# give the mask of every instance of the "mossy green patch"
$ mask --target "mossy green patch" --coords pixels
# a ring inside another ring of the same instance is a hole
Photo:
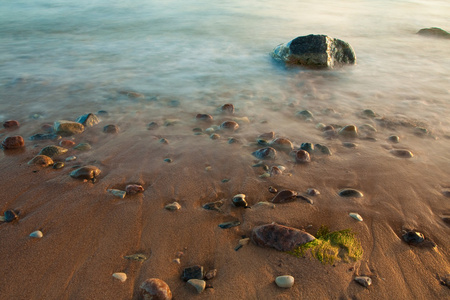
[[[360,260],[363,254],[363,250],[360,243],[351,229],[346,229],[339,231],[330,232],[328,228],[322,225],[319,229],[316,235],[316,239],[308,243],[302,245],[293,250],[288,252],[293,255],[299,257],[304,257],[307,252],[324,264],[332,264],[336,261],[343,261],[348,262],[352,260],[355,261]]]

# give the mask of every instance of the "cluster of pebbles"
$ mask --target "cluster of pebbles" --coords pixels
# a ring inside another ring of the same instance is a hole
[[[97,114],[90,113],[81,116],[74,121],[56,120],[53,125],[42,126],[47,131],[29,137],[30,141],[47,141],[59,144],[44,146],[38,154],[29,161],[29,165],[40,167],[64,168],[65,163],[75,161],[77,156],[71,155],[73,150],[84,151],[91,149],[91,145],[87,143],[76,144],[70,137],[77,135],[101,122],[98,116],[107,113],[102,111]],[[262,168],[265,172],[258,177],[263,178],[277,176],[285,173],[286,167],[276,162],[280,155],[288,158],[296,165],[305,165],[315,160],[332,156],[332,151],[327,145],[305,141],[297,145],[287,137],[277,137],[274,131],[260,134],[250,146],[255,148],[251,155],[258,160],[252,167]],[[249,237],[243,236],[236,247],[236,251],[251,241],[257,246],[273,248],[280,251],[290,251],[302,244],[312,241],[316,238],[304,230],[272,223],[254,227]],[[345,148],[357,148],[356,139],[375,141],[377,130],[371,124],[364,124],[358,127],[354,125],[343,125],[318,123],[316,127],[326,140],[341,139]],[[212,141],[221,139],[221,133],[226,135],[239,132],[240,124],[249,122],[248,118],[238,118],[234,116],[235,110],[233,104],[224,104],[219,109],[219,113],[231,118],[213,126],[214,118],[211,114],[197,114],[195,118],[199,123],[206,124],[206,130],[196,126],[193,130],[195,135],[207,134]],[[313,206],[312,198],[321,194],[319,190],[311,188],[303,192],[269,186],[268,191],[274,195],[270,200],[256,203],[252,206],[265,206],[273,208],[278,205],[295,201],[302,201]],[[184,268],[181,279],[199,293],[213,286],[208,281],[216,277],[217,269],[212,269],[205,273],[203,266],[196,265]],[[140,285],[140,299],[172,299],[172,293],[167,283],[157,278],[149,278]],[[225,199],[203,204],[203,209],[223,213],[223,206],[227,204],[239,209],[248,209],[253,208],[246,195],[240,192],[230,199]],[[72,178],[95,182],[102,171],[95,165],[79,166],[69,173]],[[423,234],[414,230],[403,231],[402,239],[407,243],[416,246],[436,246],[433,242],[425,238]],[[128,184],[124,190],[112,188],[106,191],[112,195],[120,198],[145,192],[141,184]],[[8,136],[2,140],[2,146],[5,151],[12,151],[25,148],[25,139],[21,136]],[[346,188],[336,191],[338,196],[346,198],[361,198],[365,195],[361,191],[351,188]],[[290,275],[283,275],[275,278],[274,283],[281,288],[291,288],[294,284],[294,277]],[[4,222],[13,222],[19,220],[19,212],[9,208],[0,219]],[[392,155],[402,158],[413,158],[412,152],[406,149],[392,148],[388,150]],[[313,113],[307,110],[297,112],[296,116],[303,121],[315,121]],[[241,225],[241,220],[234,219],[217,225],[225,230]],[[364,287],[368,287],[373,283],[369,276],[357,276],[353,279]],[[104,134],[120,134],[118,125],[110,124],[103,127]],[[4,129],[13,130],[20,126],[19,121],[9,120],[3,123]],[[365,110],[360,113],[365,118],[375,119],[379,117],[372,110]],[[123,283],[127,280],[127,273],[117,272],[112,276]],[[124,257],[139,261],[144,261],[148,258],[141,253]],[[171,211],[179,210],[181,206],[177,201],[164,206]],[[400,143],[399,136],[391,135],[385,139],[393,145]],[[157,130],[161,125],[154,121],[147,125],[147,130]],[[363,219],[357,212],[350,212],[349,216],[362,223]],[[29,235],[35,238],[43,238],[43,231],[37,230]],[[166,120],[163,126],[171,126],[177,124],[178,120]],[[228,144],[241,143],[236,137],[229,137]],[[164,144],[169,142],[161,137],[160,142]],[[174,261],[180,263],[181,254]],[[173,161],[167,157],[166,162]]]

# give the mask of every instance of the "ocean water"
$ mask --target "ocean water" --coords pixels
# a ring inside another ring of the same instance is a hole
[[[75,118],[80,114],[101,109],[125,112],[129,110],[150,108],[154,114],[164,115],[174,108],[183,111],[208,113],[221,104],[231,102],[239,109],[258,116],[288,107],[293,112],[306,108],[317,112],[329,107],[338,112],[343,120],[351,121],[361,109],[372,109],[382,116],[407,118],[422,122],[435,131],[445,133],[449,127],[450,99],[450,60],[449,41],[415,35],[419,29],[436,26],[450,31],[450,2],[442,0],[412,1],[403,0],[283,1],[252,0],[240,1],[172,0],[162,1],[146,0],[120,1],[92,0],[88,1],[34,0],[10,1],[0,0],[0,119],[25,119],[37,113],[48,121],[58,118]],[[298,36],[310,34],[327,34],[352,44],[357,56],[357,65],[329,71],[312,71],[299,68],[287,69],[273,62],[268,53],[276,46]],[[139,92],[143,97],[131,98],[119,92]]]

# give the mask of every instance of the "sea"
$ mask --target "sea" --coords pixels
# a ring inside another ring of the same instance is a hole
[[[444,135],[450,127],[450,40],[424,37],[416,34],[421,28],[439,27],[450,32],[450,2],[446,0],[344,0],[337,1],[199,0],[80,0],[76,1],[56,0],[0,0],[0,120],[17,119],[23,122],[34,119],[50,122],[59,118],[74,119],[81,114],[101,110],[123,113],[149,110],[150,114],[163,116],[172,112],[211,113],[223,103],[233,103],[238,111],[255,119],[262,118],[277,110],[289,115],[305,108],[317,113],[327,108],[338,112],[343,120],[352,122],[361,110],[371,109],[379,116],[412,120]],[[270,56],[273,47],[307,34],[324,34],[347,41],[354,48],[358,64],[330,70],[310,70],[298,67],[285,67],[274,62]],[[288,122],[280,117],[278,122]]]

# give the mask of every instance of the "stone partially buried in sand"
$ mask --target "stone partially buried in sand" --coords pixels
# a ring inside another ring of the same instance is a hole
[[[84,166],[79,168],[75,170],[70,173],[70,176],[76,179],[80,179],[82,180],[86,179],[88,180],[95,179],[101,172],[102,171],[98,168],[94,166],[90,165],[86,166]]]
[[[274,148],[270,147],[266,147],[253,152],[252,155],[259,159],[275,159],[276,155],[276,151]]]
[[[238,129],[239,127],[238,123],[237,123],[234,121],[226,121],[224,122],[220,125],[221,130],[222,129],[224,129],[234,131]]]
[[[62,155],[68,151],[66,148],[54,145],[50,145],[43,148],[39,153],[39,155],[45,155],[52,158],[56,156]]]
[[[150,278],[143,282],[140,286],[140,300],[172,300],[172,293],[168,285],[163,280],[155,278]]]
[[[144,187],[143,189],[142,185],[134,184],[130,184],[126,186],[125,190],[127,194],[128,195],[132,195],[145,192],[144,191]]]
[[[414,156],[412,152],[408,150],[404,149],[394,149],[389,152],[395,156],[402,158],[412,158]]]
[[[283,151],[291,152],[294,148],[292,143],[289,139],[285,138],[276,138],[269,144],[274,148]]]
[[[38,155],[36,156],[28,162],[28,165],[34,165],[42,167],[46,167],[54,164],[53,160],[49,157],[45,155]]]
[[[363,193],[355,189],[347,188],[343,189],[342,189],[338,192],[339,196],[344,197],[348,197],[359,198],[363,197]]]
[[[5,149],[17,149],[21,148],[25,146],[24,140],[22,136],[12,136],[5,138],[2,142],[2,147]]]
[[[280,251],[291,251],[296,247],[303,244],[307,243],[315,239],[315,237],[308,233],[299,229],[294,228],[276,224],[265,224],[267,225],[256,226],[252,231],[251,238],[254,243],[259,246],[266,247],[270,247]]]
[[[63,120],[58,120],[60,121],[55,121],[54,124],[53,129],[56,134],[59,134],[64,136],[68,136],[82,133],[85,129],[84,125],[80,124],[81,123],[71,121]]]
[[[282,190],[270,201],[273,203],[282,203],[291,202],[296,200],[297,192],[290,190]]]

